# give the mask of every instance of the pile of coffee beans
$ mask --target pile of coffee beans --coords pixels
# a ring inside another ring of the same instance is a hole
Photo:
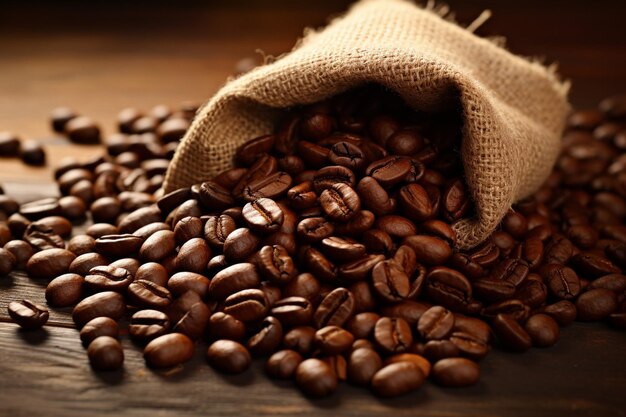
[[[626,97],[608,98],[597,109],[572,113],[564,139],[564,149],[552,174],[536,195],[516,204],[489,239],[470,251],[457,250],[453,222],[475,214],[470,193],[465,184],[459,151],[463,119],[458,108],[436,115],[413,112],[396,95],[377,87],[365,87],[317,104],[287,110],[274,132],[245,142],[235,153],[235,167],[203,182],[164,195],[161,186],[168,164],[196,109],[191,105],[174,112],[161,105],[147,115],[129,108],[119,114],[119,132],[106,140],[107,155],[89,162],[65,161],[54,173],[62,196],[21,205],[0,194],[0,248],[0,276],[22,268],[34,279],[50,280],[45,293],[49,307],[70,307],[93,369],[100,371],[122,368],[125,355],[119,341],[122,318],[128,318],[128,335],[143,346],[147,366],[168,369],[190,360],[196,348],[207,342],[206,361],[219,372],[238,373],[248,370],[253,358],[264,358],[268,377],[293,380],[307,397],[330,396],[342,381],[371,389],[377,396],[392,397],[416,390],[428,379],[446,387],[474,385],[480,378],[479,362],[493,346],[516,351],[551,346],[559,340],[559,328],[575,321],[606,321],[617,328],[626,329],[626,152]],[[47,322],[48,309],[25,300],[9,304],[10,316],[24,328],[37,328]],[[56,128],[67,130],[75,115],[58,113],[54,120]],[[88,215],[93,220],[84,233],[72,236],[72,226]],[[95,135],[83,120],[77,127]]]

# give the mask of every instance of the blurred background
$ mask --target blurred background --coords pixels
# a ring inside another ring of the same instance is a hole
[[[99,121],[107,134],[112,132],[115,117],[121,108],[132,106],[147,110],[160,103],[174,106],[185,100],[201,102],[210,97],[245,58],[260,61],[259,49],[270,56],[289,51],[304,28],[321,26],[332,16],[345,11],[350,2],[345,0],[213,1],[23,1],[1,0],[0,5],[0,130],[10,130],[24,137],[49,137],[48,117],[50,110],[59,105],[66,105]],[[582,0],[556,1],[450,0],[448,4],[462,25],[469,25],[485,8],[493,11],[493,17],[477,31],[482,36],[506,36],[508,48],[518,54],[543,58],[548,62],[558,62],[562,76],[573,81],[571,100],[576,107],[592,107],[602,98],[613,93],[626,93],[626,2],[611,0],[586,1]]]

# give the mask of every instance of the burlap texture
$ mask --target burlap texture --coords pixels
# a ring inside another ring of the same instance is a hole
[[[365,83],[378,83],[396,91],[415,109],[435,112],[452,93],[460,98],[465,122],[461,149],[466,179],[476,207],[476,218],[459,220],[455,225],[459,248],[469,248],[479,243],[493,231],[513,202],[534,192],[549,174],[560,148],[560,136],[569,107],[566,100],[567,85],[560,82],[552,71],[540,64],[514,55],[490,41],[479,37],[433,12],[402,0],[365,0],[355,4],[344,17],[335,19],[321,31],[308,33],[291,52],[228,83],[200,110],[178,149],[166,176],[164,187],[167,191],[203,181],[230,167],[236,147],[247,140],[272,130],[281,108],[316,102]]]

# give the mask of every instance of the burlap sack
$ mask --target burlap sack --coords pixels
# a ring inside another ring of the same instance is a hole
[[[567,85],[560,82],[551,69],[509,53],[492,41],[484,39],[428,10],[402,0],[365,0],[355,4],[344,17],[337,18],[321,31],[308,33],[291,52],[228,83],[201,109],[179,147],[166,176],[164,187],[168,191],[208,179],[231,166],[233,152],[242,142],[272,130],[281,108],[318,101],[365,83],[379,83],[396,91],[411,105],[420,110],[435,111],[451,93],[459,95],[464,112],[465,122],[461,149],[466,177],[477,211],[475,218],[461,220],[454,225],[460,248],[469,248],[479,243],[492,232],[513,202],[530,194],[540,186],[550,171],[560,147],[560,137],[568,107],[566,99]]]

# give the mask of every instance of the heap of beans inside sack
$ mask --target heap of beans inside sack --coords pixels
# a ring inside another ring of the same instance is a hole
[[[457,110],[435,115],[411,111],[398,97],[380,88],[362,88],[313,105],[287,110],[275,131],[249,141],[237,149],[234,167],[204,182],[163,195],[160,185],[176,146],[189,124],[190,111],[148,120],[138,110],[126,109],[120,115],[120,133],[106,140],[108,155],[85,163],[67,161],[55,171],[62,196],[19,205],[12,198],[0,194],[0,211],[6,215],[0,226],[0,276],[21,268],[34,280],[50,280],[45,295],[49,307],[69,307],[94,370],[115,370],[123,366],[119,319],[128,317],[128,335],[143,345],[147,366],[166,369],[190,360],[196,348],[206,349],[207,362],[221,373],[246,372],[253,357],[264,358],[268,377],[292,380],[308,397],[330,396],[342,381],[369,388],[378,396],[393,397],[418,389],[428,379],[448,387],[470,386],[479,380],[479,363],[493,346],[516,351],[552,346],[559,338],[559,328],[575,321],[606,321],[620,329],[626,328],[626,226],[626,97],[606,99],[597,110],[574,112],[569,119],[562,153],[546,184],[532,197],[516,203],[490,238],[472,251],[457,251],[453,222],[474,215],[470,194],[464,182],[461,158],[462,114]],[[24,328],[38,328],[48,321],[48,309],[26,300],[10,303],[9,315]],[[93,221],[83,234],[72,234],[72,226],[89,213]],[[54,120],[60,131],[71,120]]]

